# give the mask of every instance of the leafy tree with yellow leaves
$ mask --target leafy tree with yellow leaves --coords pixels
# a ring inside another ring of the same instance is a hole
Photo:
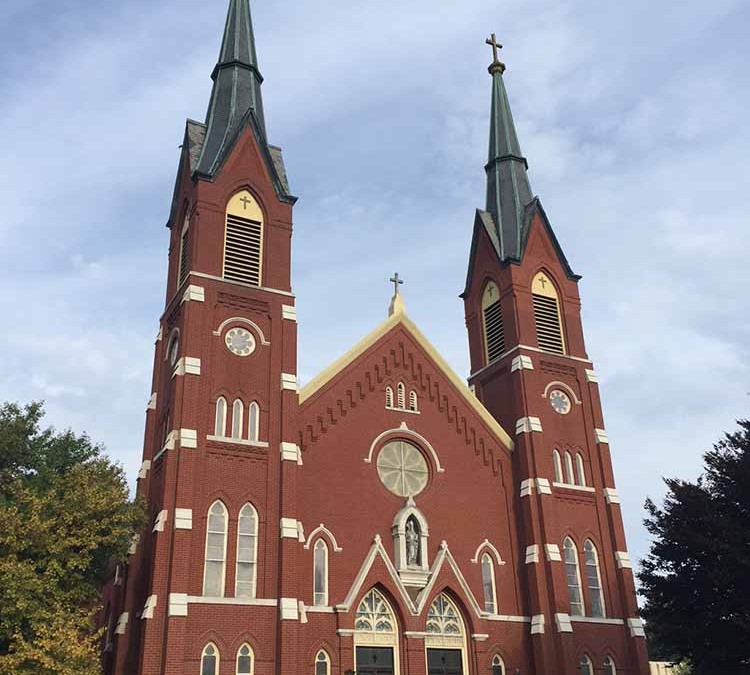
[[[22,408],[10,403],[0,406],[0,675],[91,675],[100,672],[100,633],[95,630],[94,622],[100,590],[115,560],[124,560],[134,532],[142,525],[144,512],[140,504],[131,501],[123,469],[111,462],[87,436],[41,428],[43,405],[35,402]]]

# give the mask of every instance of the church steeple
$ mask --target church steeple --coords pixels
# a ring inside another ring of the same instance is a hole
[[[230,0],[222,44],[218,62],[212,74],[214,84],[206,119],[206,135],[196,172],[213,178],[246,120],[254,124],[256,133],[262,142],[266,143],[266,132],[261,93],[262,78],[258,66],[249,0]]]
[[[486,167],[487,179],[487,210],[492,216],[500,246],[500,260],[520,260],[522,255],[524,219],[525,208],[533,198],[527,174],[528,163],[521,152],[503,79],[505,65],[499,61],[497,51],[500,47],[494,35],[486,42],[493,47],[494,59],[489,71],[492,77],[492,100],[489,155]]]

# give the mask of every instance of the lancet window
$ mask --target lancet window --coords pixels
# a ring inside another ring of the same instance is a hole
[[[226,508],[221,501],[216,501],[211,507],[208,514],[206,544],[204,576],[203,595],[210,597],[220,597],[224,595],[225,570],[226,566],[227,514]]]
[[[481,563],[485,611],[491,614],[497,614],[496,589],[494,567],[491,556],[487,553],[482,556]]]
[[[600,570],[597,549],[591,540],[587,539],[584,543],[584,558],[588,591],[591,605],[591,617],[605,617],[604,601]]]
[[[560,305],[557,290],[548,275],[541,271],[534,278],[532,284],[532,298],[538,345],[542,350],[559,354],[565,354],[565,347],[560,312]]]
[[[313,556],[313,584],[314,606],[328,606],[328,547],[322,539],[318,539],[314,547]]]
[[[505,675],[504,663],[502,659],[499,655],[494,655],[492,662],[492,675]]]
[[[252,675],[254,668],[254,656],[252,648],[247,644],[243,644],[238,651],[236,669],[236,675]]]
[[[569,595],[570,605],[570,614],[573,616],[584,616],[584,609],[577,549],[571,538],[567,537],[564,541],[563,548],[566,577]]]
[[[261,286],[261,278],[263,247],[263,213],[258,203],[248,191],[242,191],[234,196],[227,206],[223,268],[223,278],[255,286]]]
[[[355,630],[364,632],[375,633],[396,633],[396,625],[394,616],[390,607],[382,595],[375,589],[371,589],[363,599],[358,607],[355,622]]]
[[[250,504],[246,504],[240,512],[238,523],[237,558],[235,593],[236,597],[255,597],[256,591],[257,565],[258,517],[255,508]]]
[[[201,675],[218,675],[219,671],[219,651],[213,643],[209,643],[203,650],[201,660]]]
[[[315,675],[331,675],[331,667],[330,658],[325,650],[320,650],[316,656],[315,669]]]
[[[482,299],[482,314],[486,363],[489,364],[497,360],[505,351],[505,338],[499,288],[494,282],[488,282],[485,288]]]
[[[616,669],[614,661],[611,656],[607,655],[604,659],[603,664],[603,669],[604,675],[616,675]]]
[[[594,675],[592,661],[588,655],[583,655],[580,661],[579,666],[579,670],[582,675]]]
[[[428,612],[426,631],[429,634],[434,634],[454,636],[459,636],[463,635],[462,621],[459,612],[451,600],[444,594],[440,594],[432,604]]]

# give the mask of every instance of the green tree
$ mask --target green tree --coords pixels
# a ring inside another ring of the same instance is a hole
[[[100,672],[99,657],[100,633],[95,630],[93,620],[101,587],[111,570],[112,560],[124,560],[133,534],[143,522],[143,508],[131,501],[123,470],[104,456],[102,447],[70,431],[60,433],[40,427],[44,413],[42,403],[33,403],[23,408],[11,403],[0,406],[0,586],[0,675],[91,675]]]
[[[643,613],[656,654],[651,655],[664,660],[688,662],[694,675],[750,673],[750,421],[739,421],[739,431],[727,435],[704,455],[704,472],[696,482],[667,479],[668,492],[660,509],[649,499],[645,505],[649,515],[644,524],[653,537],[649,555],[643,562],[638,576],[646,602]]]

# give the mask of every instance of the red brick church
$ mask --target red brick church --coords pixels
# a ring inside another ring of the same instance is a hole
[[[648,665],[595,371],[584,346],[577,281],[538,198],[534,197],[512,118],[494,37],[486,207],[476,212],[463,297],[471,360],[469,383],[455,373],[408,316],[397,284],[387,319],[304,387],[297,377],[297,317],[290,270],[294,206],[280,149],[268,143],[249,0],[231,0],[205,124],[188,120],[169,219],[170,249],[166,302],[158,333],[138,492],[147,502],[151,519],[106,594],[105,671],[119,675],[461,675],[647,675]],[[457,247],[468,241],[468,230],[456,238]]]

